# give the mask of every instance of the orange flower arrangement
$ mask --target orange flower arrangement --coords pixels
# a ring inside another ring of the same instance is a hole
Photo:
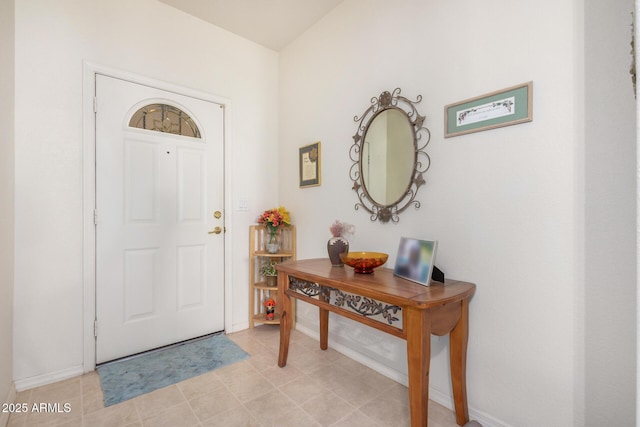
[[[268,240],[265,241],[265,249],[270,253],[277,253],[279,244],[277,234],[278,229],[282,226],[287,226],[291,224],[290,214],[282,205],[279,208],[275,208],[264,211],[257,219],[258,223],[266,226],[269,236]]]
[[[280,226],[286,226],[291,224],[290,213],[282,206],[278,207],[280,208],[275,208],[267,210],[262,214],[258,217],[257,222],[266,226],[270,234],[275,234]]]

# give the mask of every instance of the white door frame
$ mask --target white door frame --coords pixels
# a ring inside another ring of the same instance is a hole
[[[230,142],[231,104],[229,99],[188,88],[114,69],[84,61],[83,66],[83,207],[83,367],[85,373],[95,370],[96,362],[96,341],[94,331],[96,312],[96,231],[94,221],[94,211],[96,204],[96,153],[95,149],[96,137],[96,123],[94,111],[95,83],[95,75],[100,74],[203,100],[213,102],[224,106],[224,208],[226,233],[225,234],[224,293],[224,326],[226,332],[231,332],[232,320],[232,235],[231,182],[230,175],[232,155]]]

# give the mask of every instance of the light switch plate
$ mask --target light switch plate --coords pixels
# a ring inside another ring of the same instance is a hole
[[[248,199],[244,198],[240,198],[238,201],[237,211],[248,211],[249,209],[249,204]]]

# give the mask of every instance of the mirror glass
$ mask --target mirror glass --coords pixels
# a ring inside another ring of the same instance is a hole
[[[400,201],[406,194],[411,184],[414,170],[416,152],[413,128],[405,112],[396,108],[390,108],[381,111],[373,117],[366,129],[360,157],[361,176],[363,185],[371,200],[381,205],[391,205]]]
[[[371,221],[379,221],[383,223],[399,221],[399,214],[411,206],[417,209],[422,205],[416,198],[418,191],[426,182],[423,175],[429,168],[431,163],[429,155],[425,151],[430,139],[430,132],[424,125],[426,118],[417,111],[416,104],[422,100],[422,96],[418,95],[415,101],[400,95],[400,88],[396,88],[393,92],[385,91],[378,96],[371,98],[370,104],[362,115],[354,116],[357,127],[349,153],[349,157],[352,162],[349,172],[358,201],[354,206],[355,210],[362,209],[369,213]]]

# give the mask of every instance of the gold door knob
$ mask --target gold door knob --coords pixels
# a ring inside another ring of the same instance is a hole
[[[222,232],[222,228],[218,226],[216,226],[212,231],[208,231],[208,234],[220,234]]]

